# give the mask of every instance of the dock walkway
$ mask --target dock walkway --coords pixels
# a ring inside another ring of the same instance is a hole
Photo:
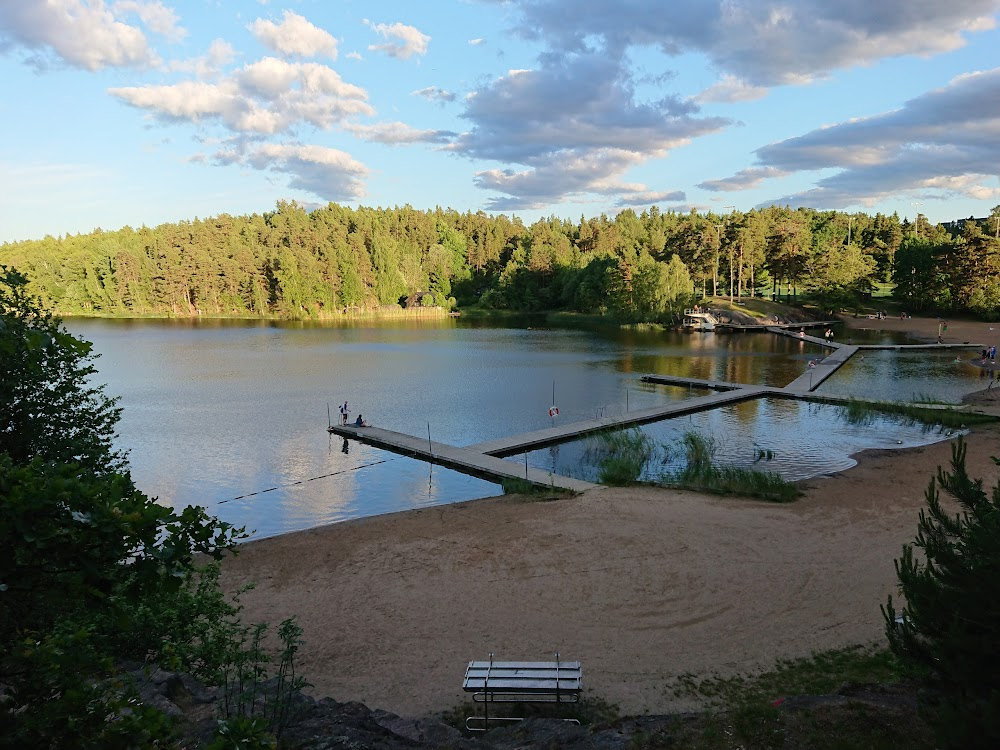
[[[539,469],[528,467],[468,448],[462,448],[376,427],[363,427],[334,425],[329,427],[329,432],[348,438],[353,438],[402,455],[415,457],[493,481],[508,479],[527,481],[534,485],[578,492],[594,489],[600,486],[589,482],[553,474]]]
[[[358,440],[395,453],[430,461],[462,472],[494,481],[513,479],[529,482],[533,485],[577,492],[587,491],[602,486],[515,463],[502,458],[574,439],[588,434],[656,421],[707,410],[734,403],[767,396],[846,404],[849,399],[812,393],[861,349],[917,350],[970,348],[981,349],[981,344],[865,344],[853,345],[806,335],[800,329],[830,325],[837,321],[815,321],[810,323],[749,326],[727,325],[735,329],[766,331],[833,350],[822,359],[814,360],[807,371],[783,387],[744,384],[667,375],[644,375],[643,382],[710,389],[715,393],[610,417],[599,417],[462,447],[454,446],[380,428],[333,425],[328,428],[329,433]]]
[[[770,389],[760,386],[734,386],[734,390],[683,400],[660,406],[632,412],[613,417],[606,417],[580,421],[501,439],[468,446],[467,450],[493,456],[504,456],[544,447],[603,430],[616,429],[627,426],[641,424],[711,409],[727,404],[755,398],[765,393]]]

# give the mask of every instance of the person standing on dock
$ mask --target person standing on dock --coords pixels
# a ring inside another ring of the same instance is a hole
[[[342,425],[348,425],[349,413],[348,403],[346,400],[340,407],[340,411],[342,418]]]

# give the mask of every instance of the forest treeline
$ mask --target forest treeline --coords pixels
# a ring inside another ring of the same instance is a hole
[[[295,203],[280,202],[272,212],[242,216],[225,215],[135,229],[131,228],[0,244],[0,262],[14,267],[30,279],[31,291],[61,315],[274,316],[292,318],[329,318],[346,312],[390,306],[472,306],[520,311],[560,310],[607,314],[622,320],[672,321],[699,296],[757,296],[809,294],[830,310],[857,306],[879,283],[894,282],[897,296],[911,311],[970,312],[990,321],[1000,318],[1000,205],[987,218],[934,226],[919,214],[914,223],[892,216],[775,207],[723,214],[661,212],[658,208],[573,221],[551,217],[526,225],[516,217],[438,209],[344,207],[336,204],[308,211]]]

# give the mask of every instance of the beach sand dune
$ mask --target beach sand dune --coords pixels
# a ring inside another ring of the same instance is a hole
[[[506,496],[368,518],[249,543],[224,566],[224,585],[232,588],[254,580],[258,587],[242,596],[247,621],[276,621],[297,614],[306,642],[298,665],[316,695],[360,702],[410,717],[451,709],[464,699],[460,686],[466,662],[493,654],[500,660],[550,660],[553,654],[583,662],[587,693],[615,703],[626,713],[661,712],[688,707],[673,697],[668,687],[680,675],[734,674],[771,666],[776,659],[807,656],[813,651],[883,640],[880,607],[896,589],[893,559],[914,535],[923,493],[935,468],[951,461],[950,441],[925,447],[861,453],[858,466],[840,474],[803,482],[804,498],[787,505],[648,488],[606,488],[552,501]],[[977,427],[968,438],[970,471],[994,484],[999,473],[989,457],[1000,453],[1000,428]]]

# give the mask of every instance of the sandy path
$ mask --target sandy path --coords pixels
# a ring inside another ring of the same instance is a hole
[[[628,712],[658,712],[680,707],[664,688],[677,675],[739,672],[822,649],[879,640],[883,629],[879,606],[895,588],[893,561],[903,543],[912,540],[924,489],[935,466],[950,461],[950,443],[862,454],[858,466],[842,474],[804,483],[805,498],[789,506],[646,488],[596,490],[577,497],[545,502],[501,497],[364,519],[250,543],[225,566],[225,584],[259,583],[244,599],[247,619],[276,621],[296,613],[307,638],[300,664],[316,694],[357,701],[405,715],[421,715],[450,708],[462,701],[461,680],[467,660],[486,658],[547,660],[553,652],[583,662],[587,691],[615,703]],[[1000,453],[1000,427],[977,428],[969,439],[969,469],[992,485],[999,473],[988,457]]]

